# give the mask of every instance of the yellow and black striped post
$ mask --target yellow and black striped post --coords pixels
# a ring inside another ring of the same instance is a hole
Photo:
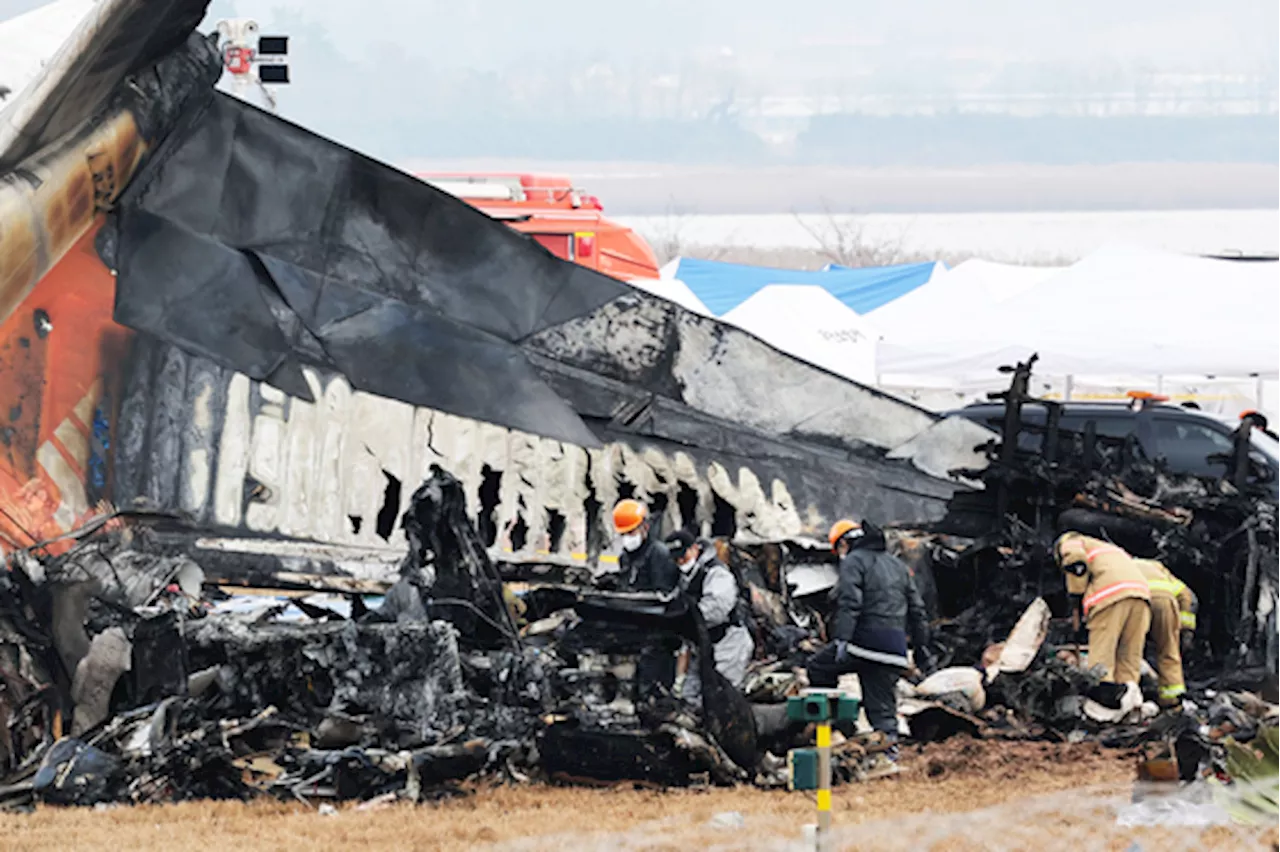
[[[832,732],[830,721],[822,721],[817,724],[816,742],[818,757],[818,788],[816,792],[817,822],[816,842],[817,852],[828,852],[830,839],[832,796],[831,786],[832,776],[831,756]]]
[[[832,689],[809,689],[800,695],[789,698],[787,702],[787,716],[790,721],[815,724],[816,730],[816,748],[791,749],[788,753],[788,788],[793,790],[815,791],[818,820],[814,837],[817,852],[829,852],[831,844],[832,812],[832,721],[856,723],[860,707],[857,699]]]

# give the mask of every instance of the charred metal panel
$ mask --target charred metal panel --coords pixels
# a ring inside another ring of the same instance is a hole
[[[39,442],[39,428],[47,354],[46,337],[35,334],[35,314],[33,310],[21,313],[17,320],[27,319],[29,328],[19,330],[17,334],[0,340],[0,453],[14,474],[26,480],[35,476],[36,452]]]
[[[518,551],[547,551],[583,557],[600,552],[610,539],[605,508],[626,494],[644,498],[661,511],[669,528],[687,526],[749,540],[771,540],[822,531],[834,516],[847,513],[889,521],[931,521],[940,516],[953,487],[905,466],[770,437],[663,401],[653,415],[678,431],[719,436],[710,447],[698,447],[597,422],[595,429],[610,441],[604,447],[588,449],[354,391],[342,376],[305,371],[315,402],[302,401],[141,334],[130,360],[120,419],[114,495],[117,505],[179,509],[199,522],[251,535],[291,537],[382,550],[404,548],[403,530],[378,521],[403,515],[415,484],[426,478],[433,463],[447,466],[464,484],[469,512],[491,531],[492,544]]]
[[[112,207],[151,146],[167,135],[191,100],[205,100],[222,67],[217,52],[199,36],[192,36],[186,46],[132,77],[108,99],[109,90],[101,92],[101,100],[87,105],[74,100],[42,102],[33,113],[27,111],[45,83],[75,87],[101,70],[82,68],[91,51],[67,64],[61,55],[32,87],[0,115],[0,153],[0,162],[0,312],[2,322],[94,223],[100,213]],[[89,25],[101,14],[121,13],[121,6],[142,6],[127,0],[100,4],[90,16]],[[81,79],[56,79],[55,67],[68,74],[79,71]],[[130,35],[144,40],[151,28],[144,26]],[[64,128],[68,132],[48,136],[46,128]],[[124,78],[122,68],[112,85]]]
[[[231,98],[217,97],[132,184],[115,217],[118,241],[105,244],[107,261],[119,270],[116,319],[306,399],[309,389],[299,367],[304,364],[345,375],[351,384],[366,391],[589,444],[595,439],[531,368],[515,341],[591,310],[626,290],[624,284],[557,260],[521,236],[445,193]]]
[[[92,248],[102,212],[111,208],[153,142],[166,136],[193,94],[205,99],[222,68],[216,51],[199,36],[187,37],[203,12],[204,2],[141,3],[134,0],[103,0],[31,87],[0,114],[0,359],[0,399],[9,400],[0,413],[0,548],[30,545],[62,534],[92,513],[108,491],[115,437],[116,393],[127,332],[110,320],[115,282]],[[188,44],[119,85],[129,71],[152,62],[185,39]],[[69,545],[65,541],[50,546],[56,551]]]
[[[180,469],[178,488],[178,507],[204,526],[212,521],[212,489],[217,460],[217,415],[226,409],[226,371],[214,364],[203,359],[193,359],[188,367],[187,388],[184,404],[188,414],[186,427],[183,431],[184,461]]]
[[[29,294],[41,279],[92,225],[100,210],[110,205],[142,156],[142,144],[132,114],[120,111],[23,162],[20,169],[0,174],[0,322],[7,318]]]
[[[114,283],[93,252],[91,234],[83,238],[0,324],[0,478],[0,548],[29,545],[59,535],[88,514],[105,495],[110,465],[116,382],[128,332],[109,320]]]
[[[35,151],[60,139],[98,112],[128,73],[151,64],[186,41],[204,15],[209,0],[100,0],[28,88],[22,91],[0,116],[0,169],[12,166]]]
[[[45,534],[66,531],[107,488],[122,507],[141,502],[238,535],[295,538],[392,552],[405,544],[395,525],[415,485],[437,461],[457,472],[488,539],[512,549],[596,554],[607,539],[602,508],[625,493],[643,495],[671,523],[764,539],[817,530],[837,511],[907,521],[936,518],[951,487],[879,457],[935,420],[923,411],[783,355],[755,338],[553,257],[519,234],[411,177],[210,90],[218,56],[195,35],[153,67],[137,72],[105,108],[133,132],[109,182],[101,161],[90,174],[95,208],[109,206],[149,144],[166,139],[113,210],[97,248],[119,276],[113,283],[117,319],[144,331],[126,362],[118,346],[90,364],[67,365],[50,431],[33,452],[39,468],[30,516]],[[95,289],[95,313],[63,328],[62,340],[119,341],[121,330],[105,318]],[[111,276],[95,261],[85,280],[98,287]],[[0,496],[21,495],[28,484],[17,478]],[[31,250],[15,269],[30,273]],[[74,275],[58,284],[80,293]],[[83,140],[64,136],[73,155]]]
[[[652,296],[635,292],[604,305],[591,315],[543,332],[528,340],[528,349],[567,365],[615,379],[648,392],[680,401],[693,409],[776,436],[809,437],[855,449],[864,447],[884,450],[903,443],[935,422],[936,416],[903,401],[839,377],[779,351],[751,335]]]
[[[928,412],[784,355],[756,338],[548,254],[534,242],[433,187],[233,99],[218,96],[165,142],[164,150],[136,178],[113,215],[113,238],[102,241],[103,258],[118,271],[117,320],[310,402],[311,389],[301,367],[342,374],[355,389],[584,446],[598,443],[578,414],[597,414],[546,385],[559,366],[604,378],[775,437],[799,437],[853,451],[878,453],[901,444],[937,420]]]

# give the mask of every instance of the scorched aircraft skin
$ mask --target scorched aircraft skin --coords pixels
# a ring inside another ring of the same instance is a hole
[[[117,0],[101,4],[40,78],[5,110],[0,191],[0,345],[7,352],[0,380],[10,402],[0,434],[0,539],[7,548],[27,546],[77,527],[101,503],[173,512],[230,538],[298,539],[352,548],[328,561],[387,564],[403,544],[402,532],[376,521],[399,516],[432,463],[447,463],[465,484],[471,510],[490,517],[495,537],[508,547],[593,556],[605,547],[602,507],[626,492],[648,498],[672,525],[692,523],[752,541],[816,532],[832,517],[852,512],[900,522],[936,520],[955,486],[884,455],[935,426],[936,416],[783,355],[758,339],[562,260],[448,194],[214,90],[222,65],[212,41],[192,32],[203,3],[142,4]]]

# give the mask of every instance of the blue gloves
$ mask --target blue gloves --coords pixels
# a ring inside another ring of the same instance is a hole
[[[846,661],[848,657],[848,643],[843,640],[836,640],[836,663],[842,663]]]

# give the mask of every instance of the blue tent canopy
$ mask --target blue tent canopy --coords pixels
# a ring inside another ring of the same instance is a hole
[[[674,277],[684,282],[715,316],[722,316],[768,285],[781,284],[800,284],[821,286],[857,313],[865,314],[910,292],[928,281],[935,269],[934,262],[869,268],[848,268],[833,265],[821,271],[782,269],[686,258],[678,259]]]

